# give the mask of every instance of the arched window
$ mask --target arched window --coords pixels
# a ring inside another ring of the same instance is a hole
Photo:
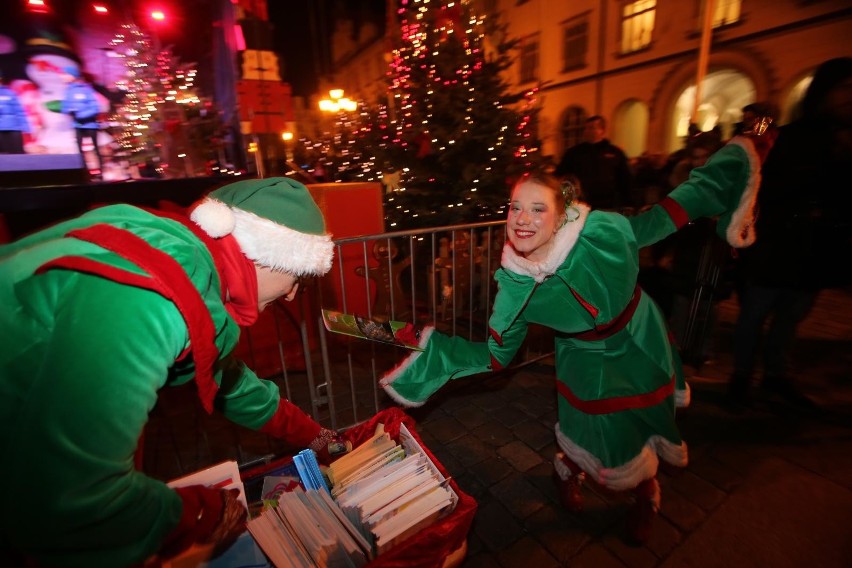
[[[576,106],[571,106],[564,112],[561,125],[562,147],[563,151],[575,145],[583,140],[583,135],[587,113],[583,108]]]
[[[649,119],[649,113],[648,106],[640,100],[633,99],[624,102],[617,108],[612,121],[611,134],[611,139],[614,144],[622,148],[626,155],[631,158],[639,156],[647,149],[647,134]]]

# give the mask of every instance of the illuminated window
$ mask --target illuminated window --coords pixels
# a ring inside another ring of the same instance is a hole
[[[715,0],[712,26],[715,28],[735,23],[739,20],[741,12],[741,0]]]
[[[571,106],[564,113],[561,125],[561,130],[563,141],[563,149],[567,149],[583,141],[583,136],[587,114],[583,108],[575,106]]]
[[[622,13],[622,30],[621,49],[622,53],[630,53],[646,47],[651,42],[655,18],[656,0],[641,0],[633,2],[629,2],[624,5]]]
[[[588,49],[588,35],[589,27],[588,16],[580,16],[582,17],[572,19],[566,22],[563,27],[563,71],[582,67],[586,65],[586,57]]]
[[[532,36],[522,40],[520,59],[520,83],[534,82],[538,80],[539,52],[539,42],[537,36]]]

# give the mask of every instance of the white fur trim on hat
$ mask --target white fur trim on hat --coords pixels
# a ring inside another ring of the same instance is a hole
[[[234,231],[235,225],[235,219],[230,207],[217,199],[207,198],[198,205],[192,212],[190,216],[191,220],[203,228],[206,233],[214,238],[220,238],[230,234]]]
[[[250,259],[262,265],[278,270],[282,270],[299,276],[306,275],[323,275],[331,269],[334,245],[330,235],[313,235],[299,232],[249,212],[238,209],[231,209],[236,223],[233,234],[245,255]]]
[[[297,276],[313,275],[320,276],[325,274],[331,269],[334,247],[331,235],[315,235],[299,232],[249,212],[236,208],[232,208],[220,201],[208,197],[197,206],[190,215],[191,219],[213,238],[220,238],[232,233],[246,257],[261,265],[288,272]]]

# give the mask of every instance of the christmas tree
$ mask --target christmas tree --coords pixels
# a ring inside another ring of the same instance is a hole
[[[359,102],[358,113],[340,112],[334,117],[333,128],[318,140],[303,140],[297,156],[313,175],[319,171],[323,179],[338,181],[382,181],[390,192],[385,199],[386,227],[393,230],[429,225],[451,224],[503,218],[509,181],[517,173],[539,162],[538,142],[532,133],[537,106],[537,89],[513,93],[503,77],[512,62],[513,42],[506,39],[505,27],[497,18],[475,13],[473,2],[444,2],[424,0],[402,0],[398,4],[399,27],[388,73],[388,89],[393,105]]]
[[[191,162],[192,146],[184,127],[188,123],[188,116],[198,115],[197,109],[203,107],[194,87],[196,72],[192,65],[182,64],[170,49],[161,49],[153,43],[150,36],[133,23],[123,25],[121,30],[110,43],[112,50],[125,61],[126,77],[115,84],[124,94],[122,102],[116,109],[111,121],[121,126],[115,137],[121,155],[130,162],[137,164],[156,164],[177,152]],[[178,175],[183,176],[191,173],[192,167],[186,166]],[[174,171],[175,164],[169,164]]]
[[[538,143],[531,134],[535,111],[535,91],[513,93],[505,80],[505,72],[510,66],[515,42],[506,40],[505,28],[496,18],[477,13],[473,1],[401,0],[398,11],[400,36],[390,67],[391,92],[396,102],[393,143],[388,158],[403,173],[402,186],[428,191],[434,197],[443,196],[447,205],[467,207],[468,211],[488,210],[507,201],[507,182],[516,174],[538,162],[539,154]]]

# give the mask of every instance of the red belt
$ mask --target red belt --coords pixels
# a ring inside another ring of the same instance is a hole
[[[613,413],[631,409],[647,408],[658,404],[674,393],[675,387],[675,378],[673,374],[671,381],[653,391],[643,394],[627,396],[620,396],[587,401],[578,398],[564,382],[557,380],[557,392],[564,397],[571,406],[586,414],[596,415]]]

